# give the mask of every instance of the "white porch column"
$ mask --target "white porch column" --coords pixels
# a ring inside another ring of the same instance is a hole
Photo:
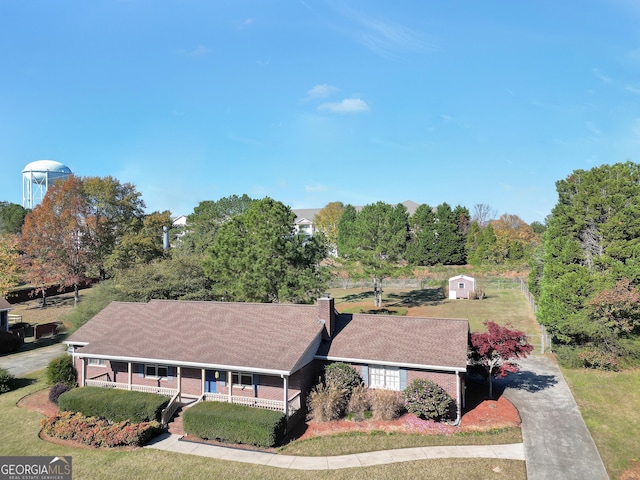
[[[288,404],[288,376],[284,375],[281,377],[283,378],[284,404],[284,413],[287,418],[288,416],[289,407]]]
[[[457,422],[459,422],[461,418],[462,410],[462,393],[460,373],[459,371],[456,371],[456,393],[457,397],[456,401],[457,411]]]
[[[182,381],[181,372],[181,366],[178,366],[177,369],[177,380],[178,396],[179,402],[181,399],[181,379]]]
[[[132,363],[130,362],[128,362],[128,389],[129,391],[132,390]]]
[[[80,359],[82,364],[81,369],[81,386],[86,386],[86,361],[84,357],[81,357]]]
[[[205,386],[206,378],[206,370],[203,368],[201,371],[201,388],[202,394],[203,396],[206,392]]]
[[[233,386],[232,381],[232,372],[228,370],[227,375],[228,395],[228,402],[231,403],[232,403],[232,390]]]

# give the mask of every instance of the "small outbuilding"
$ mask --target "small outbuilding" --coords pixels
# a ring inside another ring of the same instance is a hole
[[[474,278],[466,275],[458,275],[453,277],[449,278],[448,284],[449,288],[449,299],[471,299],[475,293],[476,287]]]
[[[5,332],[9,330],[9,323],[8,319],[9,311],[13,309],[6,299],[0,297],[0,331]]]

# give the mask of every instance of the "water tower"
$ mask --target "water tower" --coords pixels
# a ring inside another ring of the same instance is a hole
[[[69,168],[61,163],[51,160],[39,160],[30,163],[24,168],[22,173],[23,191],[23,208],[31,209],[43,199],[49,186],[58,180],[63,180],[69,177],[72,173]]]

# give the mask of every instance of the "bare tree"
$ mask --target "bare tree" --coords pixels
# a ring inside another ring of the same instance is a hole
[[[480,203],[473,206],[473,210],[472,221],[478,222],[478,225],[482,227],[486,225],[491,221],[494,220],[497,214],[497,210],[487,204]]]

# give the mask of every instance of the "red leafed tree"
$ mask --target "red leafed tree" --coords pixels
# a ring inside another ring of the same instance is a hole
[[[528,342],[524,332],[518,330],[510,329],[511,325],[503,326],[491,321],[484,321],[487,332],[476,332],[471,335],[471,360],[473,364],[483,367],[488,375],[489,379],[489,396],[493,399],[492,382],[492,377],[502,378],[511,372],[516,373],[520,368],[514,361],[519,358],[526,358],[533,348]]]
[[[25,272],[28,281],[37,287],[36,291],[42,291],[44,305],[44,292],[47,286],[58,284],[60,287],[73,286],[75,291],[75,300],[78,301],[78,284],[87,278],[85,274],[91,258],[89,246],[93,239],[87,220],[87,203],[82,192],[82,181],[76,177],[71,177],[65,181],[56,184],[49,189],[42,203],[26,216],[22,231],[22,248],[24,252]]]

